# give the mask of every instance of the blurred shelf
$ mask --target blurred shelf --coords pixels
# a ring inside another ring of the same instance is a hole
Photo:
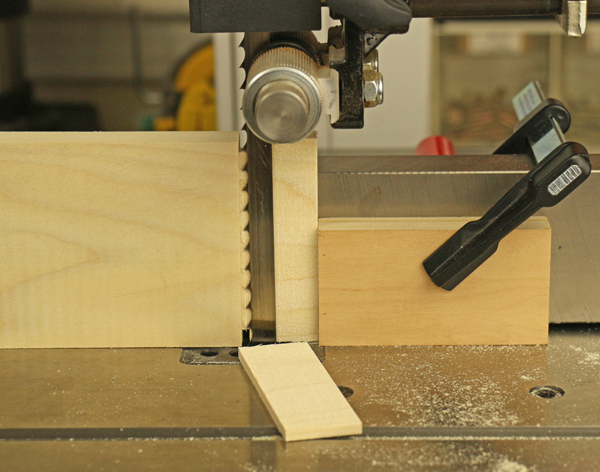
[[[435,48],[433,89],[435,117],[433,121],[434,131],[451,139],[458,148],[493,149],[509,135],[517,120],[511,104],[512,97],[530,81],[538,80],[547,95],[562,101],[572,113],[572,126],[566,139],[581,141],[592,153],[600,150],[600,127],[597,122],[600,115],[600,89],[590,86],[591,80],[600,74],[600,21],[589,21],[587,34],[582,38],[568,38],[554,21],[481,21],[449,21],[436,24],[434,31]]]

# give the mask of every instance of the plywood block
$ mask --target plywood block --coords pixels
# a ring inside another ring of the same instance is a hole
[[[238,349],[240,360],[245,369],[286,441],[291,441],[362,434],[362,423],[307,343],[290,343],[242,348]]]
[[[316,341],[318,336],[318,263],[317,258],[318,194],[317,143],[316,134],[298,143],[273,146],[273,198],[276,319],[277,341]]]
[[[240,189],[245,178],[241,166],[237,133],[0,133],[0,141],[0,319],[0,348],[226,346],[241,344],[243,318],[247,296],[243,286],[243,260],[244,199]]]
[[[449,292],[433,285],[423,267],[421,262],[458,229],[473,218],[457,218],[321,219],[319,226],[319,341],[321,345],[362,345],[547,344],[548,334],[551,233],[547,220],[535,217],[531,219],[507,236],[500,244],[497,252],[453,291]]]

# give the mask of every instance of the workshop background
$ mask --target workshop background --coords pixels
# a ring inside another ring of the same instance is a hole
[[[453,141],[459,153],[489,153],[509,135],[517,120],[509,100],[529,81],[538,80],[548,96],[560,99],[572,113],[574,123],[566,139],[584,142],[592,154],[600,149],[598,125],[594,119],[600,113],[600,90],[587,85],[600,69],[600,25],[591,19],[584,38],[568,38],[553,20],[481,20],[436,22],[429,19],[414,19],[410,34],[388,38],[380,48],[380,65],[386,84],[384,105],[367,112],[364,132],[331,129],[323,118],[319,128],[319,147],[329,153],[413,153],[419,141],[432,134],[443,134]],[[244,54],[239,46],[243,34],[198,35],[189,33],[188,0],[86,0],[33,0],[29,14],[23,19],[23,44],[25,77],[33,84],[35,98],[42,103],[72,103],[93,105],[97,113],[97,128],[104,131],[193,129],[239,130],[243,123],[240,107],[243,72],[238,68]],[[334,24],[323,9],[323,30]]]
[[[509,100],[530,81],[539,81],[547,96],[562,100],[574,119],[566,138],[586,144],[598,169],[600,92],[595,86],[600,66],[600,23],[591,17],[584,38],[567,38],[553,17],[542,20],[413,20],[409,34],[387,38],[380,48],[380,65],[387,85],[384,105],[365,111],[365,130],[333,130],[323,120],[318,128],[320,153],[307,153],[290,182],[309,182],[309,191],[287,196],[281,166],[275,174],[254,171],[253,189],[242,189],[237,135],[196,137],[200,146],[167,132],[148,145],[145,133],[122,137],[72,136],[66,153],[61,142],[45,146],[47,136],[11,133],[4,148],[3,197],[7,254],[3,265],[26,275],[17,292],[29,312],[41,314],[34,334],[54,333],[63,343],[62,325],[46,313],[61,310],[68,321],[79,315],[68,303],[42,304],[55,285],[74,299],[81,292],[100,328],[70,332],[83,337],[106,332],[108,314],[121,313],[97,300],[118,295],[128,308],[142,298],[156,311],[129,310],[144,322],[121,316],[128,333],[145,332],[146,321],[167,319],[154,314],[166,307],[192,318],[194,312],[169,302],[154,304],[153,292],[174,294],[164,278],[187,289],[187,269],[222,283],[208,268],[221,253],[212,250],[207,263],[196,247],[213,248],[197,235],[231,235],[233,279],[248,283],[247,258],[237,258],[240,240],[248,242],[245,224],[252,221],[253,262],[271,261],[275,271],[275,243],[312,218],[302,235],[318,228],[317,217],[353,219],[422,217],[446,223],[448,217],[481,215],[532,168],[530,158],[486,155],[509,136],[517,120]],[[242,470],[246,472],[277,470],[419,470],[525,472],[599,470],[600,313],[599,172],[593,172],[586,183],[563,203],[545,211],[554,232],[543,229],[547,247],[532,243],[519,246],[531,256],[527,264],[514,256],[506,271],[479,292],[518,308],[521,299],[550,296],[551,321],[548,346],[327,346],[324,366],[364,424],[362,438],[285,443],[249,377],[238,363],[244,353],[231,345],[202,344],[182,349],[4,349],[0,358],[0,447],[0,472],[86,470]],[[42,130],[241,130],[241,34],[190,34],[188,0],[31,0],[31,9],[22,20],[22,70],[34,93],[37,113],[0,125]],[[33,296],[31,270],[44,274],[69,244],[89,277],[66,266],[66,278],[54,277]],[[460,156],[406,159],[424,137],[441,133],[453,141]],[[143,292],[134,276],[130,288],[103,290],[97,273],[113,287],[134,271],[159,288]],[[374,259],[383,266],[421,268],[405,263],[404,246]],[[31,227],[43,235],[44,224],[54,232],[39,247],[29,246]],[[168,316],[169,325],[192,333],[205,321],[178,321]],[[268,210],[246,221],[245,201]],[[255,310],[252,329],[275,332]],[[291,244],[286,247],[294,266],[305,255]],[[275,275],[259,287],[275,299]],[[502,332],[502,323],[492,316],[487,333]],[[352,154],[389,154],[389,159],[352,158]],[[343,262],[369,252],[347,248]],[[274,310],[265,310],[278,331],[282,325]],[[235,288],[245,303],[234,305],[246,314],[247,292]],[[444,325],[421,316],[435,334]],[[462,331],[474,333],[473,323],[454,323]],[[259,162],[262,155],[256,146],[247,162]],[[0,20],[0,62],[4,60],[2,42],[5,26]],[[226,222],[219,208],[214,202],[228,202]],[[209,291],[205,287],[191,298],[193,305]],[[417,234],[411,247],[428,248]],[[350,273],[366,279],[364,270],[345,270]],[[542,275],[545,289],[531,283]],[[318,255],[313,246],[305,245],[311,257]],[[324,15],[323,30],[334,23]],[[241,339],[236,316],[232,327]],[[12,290],[12,274],[3,283]],[[402,283],[387,284],[394,292]],[[223,161],[231,173],[220,172]]]

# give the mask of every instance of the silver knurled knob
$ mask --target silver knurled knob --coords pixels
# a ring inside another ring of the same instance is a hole
[[[319,82],[317,77],[318,65],[309,55],[293,47],[277,47],[263,53],[253,63],[248,73],[246,88],[243,101],[243,112],[247,124],[257,137],[269,143],[289,143],[299,141],[308,135],[316,126],[320,118],[322,106]]]

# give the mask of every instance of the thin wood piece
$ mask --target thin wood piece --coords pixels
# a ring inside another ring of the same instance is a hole
[[[242,364],[280,431],[286,441],[291,441],[362,434],[362,423],[308,344],[304,343],[289,343],[239,348],[239,357]]]
[[[423,268],[422,261],[459,228],[473,218],[360,218],[321,219],[319,225],[319,343],[328,346],[351,345],[423,345],[546,344],[548,338],[551,234],[547,219],[537,217],[531,219],[507,236],[500,244],[496,253],[455,289],[450,292],[433,285]]]
[[[317,139],[315,134],[298,143],[273,146],[273,202],[276,312],[276,334],[278,342],[295,341],[316,341],[318,337],[318,261],[317,257],[318,193]]]
[[[242,191],[244,180],[237,133],[187,133],[0,133],[0,261],[0,348],[18,348],[240,346],[248,295],[244,287],[244,200]]]

